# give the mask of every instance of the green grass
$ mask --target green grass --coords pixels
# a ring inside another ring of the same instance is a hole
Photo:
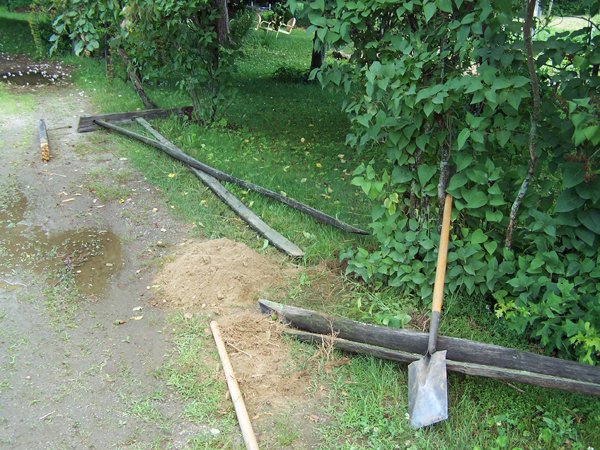
[[[0,51],[10,53],[21,53],[33,55],[35,52],[35,47],[31,35],[28,19],[29,13],[11,12],[4,7],[0,5]]]
[[[332,386],[328,411],[336,419],[333,424],[324,427],[325,443],[322,448],[357,449],[383,448],[442,449],[469,448],[580,448],[597,447],[599,442],[600,413],[595,399],[531,387],[520,386],[516,389],[502,382],[449,374],[450,419],[435,426],[415,431],[410,425],[407,415],[407,371],[395,364],[366,357],[354,357],[348,366],[339,368],[331,378]]]
[[[197,318],[191,319],[185,319],[182,314],[177,314],[171,318],[173,341],[173,350],[164,367],[160,369],[157,375],[166,382],[168,386],[178,393],[184,402],[183,415],[190,422],[210,426],[221,431],[216,437],[209,433],[204,433],[193,438],[193,448],[231,448],[231,444],[236,422],[232,406],[226,395],[227,389],[220,367],[217,362],[218,358],[213,344],[211,335],[205,332],[206,322]],[[214,351],[209,352],[207,347]]]
[[[281,192],[358,226],[366,226],[370,219],[370,204],[350,183],[352,170],[369,155],[356,155],[343,145],[350,125],[339,107],[340,98],[313,84],[286,81],[273,75],[281,67],[304,73],[310,61],[310,36],[297,30],[276,40],[257,31],[247,40],[235,83],[236,92],[222,126],[206,129],[172,119],[154,123],[164,135],[195,157],[226,172]],[[365,357],[354,357],[350,364],[320,375],[329,390],[326,410],[330,419],[322,427],[322,448],[573,448],[600,447],[600,405],[597,399],[520,385],[512,387],[500,381],[450,375],[450,420],[428,429],[414,431],[407,421],[407,367]],[[209,424],[222,431],[219,435],[201,434],[193,438],[193,448],[234,448],[235,417],[225,395],[226,388],[221,374],[215,372],[216,358],[205,359],[213,345],[202,321],[174,318],[174,350],[160,375],[184,401],[184,416],[193,422]],[[126,157],[150,182],[159,188],[174,214],[208,237],[227,237],[240,240],[260,250],[264,240],[251,231],[180,164],[150,148],[114,134],[108,139],[117,155]],[[414,326],[429,313],[420,298],[402,297],[393,289],[376,291],[347,281],[341,286],[328,286],[326,280],[305,270],[282,301],[374,323],[384,323],[395,318]],[[370,240],[342,233],[259,195],[227,186],[273,227],[305,249],[307,269],[319,260],[335,258],[338,252],[354,245],[368,245]],[[527,350],[531,346],[497,319],[483,299],[457,293],[446,300],[441,333]],[[128,84],[119,78],[107,82],[101,62],[70,57],[66,59],[78,68],[73,77],[76,86],[90,94],[98,112],[128,111],[143,107]],[[178,106],[189,102],[180,92],[168,86],[157,89],[149,87],[149,93],[161,107]],[[294,446],[297,432],[281,423],[272,430],[280,447]],[[154,401],[143,400],[135,406],[141,415],[152,417]],[[91,175],[91,182],[106,182],[102,171]]]

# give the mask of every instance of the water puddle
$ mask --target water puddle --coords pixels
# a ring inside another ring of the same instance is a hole
[[[21,191],[14,188],[3,191],[0,197],[0,290],[8,291],[18,289],[26,285],[17,279],[19,271],[31,271],[36,274],[49,278],[54,274],[59,278],[67,272],[73,275],[80,293],[90,296],[99,296],[105,291],[114,275],[118,273],[122,266],[122,252],[119,238],[109,230],[89,228],[48,234],[42,227],[29,223],[24,219],[27,208],[27,198]]]

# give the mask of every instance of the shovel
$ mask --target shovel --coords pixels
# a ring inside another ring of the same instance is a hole
[[[409,407],[410,424],[415,428],[420,428],[448,419],[448,411],[446,357],[446,350],[436,352],[438,330],[443,300],[443,293],[448,249],[450,220],[452,205],[452,199],[451,195],[446,195],[444,208],[433,295],[432,314],[430,325],[428,347],[427,352],[423,358],[410,364],[408,369]]]

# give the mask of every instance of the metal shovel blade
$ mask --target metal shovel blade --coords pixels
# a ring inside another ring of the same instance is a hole
[[[446,362],[446,351],[436,351],[432,356],[428,354],[423,358],[410,364],[408,369],[409,405],[409,413],[411,424],[414,428],[420,428],[444,420],[448,418],[448,396]]]

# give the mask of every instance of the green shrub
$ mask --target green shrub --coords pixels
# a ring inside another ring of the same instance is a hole
[[[440,204],[446,191],[453,196],[455,207],[447,276],[448,291],[492,295],[497,301],[497,314],[506,319],[515,329],[540,341],[548,352],[556,351],[594,365],[600,355],[600,279],[598,247],[600,231],[600,174],[597,150],[600,139],[598,102],[600,84],[595,74],[600,36],[589,27],[573,33],[556,34],[527,52],[523,36],[529,30],[521,2],[427,0],[410,2],[365,0],[360,2],[311,2],[307,14],[323,46],[355,45],[350,65],[334,63],[311,74],[325,85],[344,90],[346,97],[343,107],[352,121],[352,131],[346,138],[350,147],[375,154],[372,161],[355,169],[353,183],[378,204],[373,209],[371,227],[378,248],[351,248],[341,256],[349,260],[348,269],[369,283],[396,286],[429,302],[435,269]],[[448,182],[449,166],[456,167],[456,173]]]

